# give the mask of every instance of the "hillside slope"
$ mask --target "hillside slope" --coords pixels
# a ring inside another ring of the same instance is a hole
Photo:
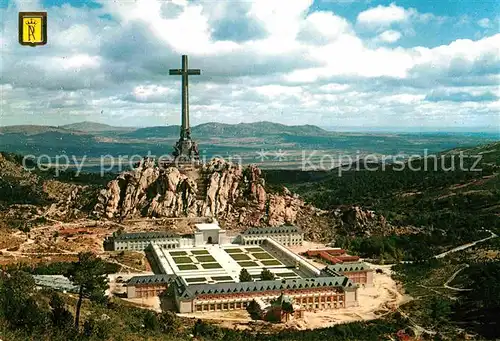
[[[336,158],[340,155],[352,155],[374,153],[378,155],[420,154],[425,150],[435,152],[458,147],[471,146],[490,142],[498,138],[498,134],[442,134],[438,133],[428,134],[351,133],[330,132],[311,125],[292,126],[268,122],[225,124],[212,122],[192,127],[192,137],[197,141],[200,151],[207,160],[216,157],[234,156],[241,159],[244,164],[259,162],[261,167],[301,169],[303,158],[313,154],[316,162],[324,156]],[[88,167],[95,167],[95,161],[106,155],[117,157],[121,155],[164,155],[173,151],[173,146],[179,137],[179,125],[140,128],[128,127],[115,127],[92,122],[81,122],[59,127],[29,125],[0,127],[0,147],[2,151],[26,155],[32,154],[37,155],[45,154],[52,157],[64,154],[83,162]],[[265,151],[265,156],[261,157],[260,151]],[[284,160],[276,155],[285,155]],[[276,154],[281,150],[283,154]]]
[[[358,205],[378,212],[387,218],[391,225],[412,227],[407,235],[380,236],[372,231],[361,233],[354,231],[344,231],[344,238],[338,239],[345,247],[349,247],[367,257],[377,257],[394,258],[399,257],[416,258],[488,235],[485,230],[500,231],[500,142],[467,149],[451,150],[439,155],[435,170],[433,158],[412,161],[412,171],[406,163],[402,171],[394,165],[386,165],[385,171],[380,166],[376,171],[358,170],[343,171],[340,177],[336,169],[329,173],[307,172],[308,178],[302,173],[300,178],[294,171],[267,171],[264,176],[272,184],[279,186],[285,185],[305,198],[305,201],[322,209],[330,210],[345,205]],[[460,161],[458,157],[460,151],[473,157],[463,160],[464,169],[460,169]],[[457,169],[449,170],[453,159]]]
[[[98,132],[108,132],[117,131],[126,132],[135,130],[137,128],[127,127],[120,127],[94,122],[85,121],[81,122],[59,126],[62,128],[68,130],[87,132],[95,133]]]
[[[216,217],[226,229],[236,229],[254,226],[280,226],[284,224],[295,224],[304,229],[307,238],[313,240],[331,242],[338,228],[356,229],[361,226],[389,230],[393,228],[382,217],[372,212],[367,212],[357,207],[346,207],[342,210],[324,211],[307,204],[298,196],[283,188],[278,191],[266,188],[261,169],[254,166],[243,167],[216,158],[197,170],[182,170],[172,167],[162,169],[155,164],[154,160],[144,159],[133,171],[121,173],[116,179],[109,182],[99,195],[97,204],[94,209],[94,214],[100,217],[123,220],[128,218],[145,217]]]
[[[79,217],[85,216],[90,208],[89,203],[93,203],[98,186],[94,184],[79,184],[72,181],[70,173],[63,173],[61,177],[56,177],[52,171],[27,171],[22,164],[22,156],[0,152],[0,227],[4,226],[25,229],[50,217],[65,220],[69,220]],[[30,168],[36,168],[28,161],[25,165]]]

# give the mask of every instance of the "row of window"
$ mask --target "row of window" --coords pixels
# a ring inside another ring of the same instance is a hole
[[[247,306],[249,302],[230,302],[230,303],[208,304],[197,304],[195,307],[195,312],[200,311],[212,311],[219,310],[240,309],[245,309]]]
[[[315,298],[314,303],[312,298],[297,299],[296,303],[304,306],[304,308],[339,308],[344,306],[343,297],[336,297],[332,300],[333,299],[329,296],[324,300],[319,301],[319,297]],[[204,311],[228,310],[235,309],[242,309],[246,308],[249,302],[245,301],[246,302],[232,302],[212,304],[195,304],[195,312]]]
[[[149,244],[148,242],[147,244],[133,245],[119,246],[115,247],[115,250],[139,250],[141,251],[145,249]],[[165,249],[174,249],[178,247],[178,245],[176,244],[165,244],[161,246],[161,247]]]
[[[280,240],[278,239],[277,241],[282,244],[288,246],[302,245],[302,240],[300,239],[296,240],[292,240],[290,243],[288,240]],[[256,240],[245,240],[244,245],[261,245],[264,241],[266,239],[260,239]]]

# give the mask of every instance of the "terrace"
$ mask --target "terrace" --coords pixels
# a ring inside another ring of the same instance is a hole
[[[262,247],[257,247],[233,246],[223,247],[219,245],[206,245],[202,248],[198,248],[170,250],[154,247],[155,261],[161,263],[157,268],[163,273],[168,274],[174,274],[181,277],[185,280],[187,285],[200,284],[232,283],[239,282],[239,275],[242,268],[247,269],[251,276],[256,280],[260,280],[260,274],[265,267],[274,274],[277,279],[298,279],[302,277],[291,264],[286,264],[279,260],[272,254],[272,250],[267,250]]]

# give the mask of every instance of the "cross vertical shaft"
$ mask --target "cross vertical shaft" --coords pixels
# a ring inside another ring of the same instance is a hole
[[[189,137],[190,133],[189,112],[189,103],[188,80],[188,62],[187,55],[182,55],[182,107],[181,130],[181,138],[185,138]]]
[[[170,75],[178,75],[182,76],[181,81],[181,89],[182,97],[181,108],[182,112],[181,121],[181,126],[180,137],[182,140],[186,139],[190,139],[189,101],[188,80],[188,75],[200,75],[201,71],[198,69],[189,69],[188,64],[188,55],[182,55],[182,69],[170,69],[169,72]]]
[[[188,59],[187,55],[182,55],[182,69],[170,69],[168,74],[181,76],[181,91],[182,95],[181,104],[181,121],[180,138],[174,147],[174,155],[176,159],[186,161],[199,159],[199,154],[197,146],[195,142],[191,140],[190,128],[189,105],[188,76],[193,75],[200,75],[201,71],[198,69],[189,69],[188,64]]]

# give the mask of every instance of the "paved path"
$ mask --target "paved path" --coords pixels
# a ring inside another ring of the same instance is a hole
[[[445,252],[442,253],[434,256],[434,258],[438,259],[443,258],[448,254],[467,249],[477,244],[499,236],[489,230],[485,230],[491,234],[490,236],[474,242],[465,244],[454,248]]]
[[[471,291],[472,289],[457,288],[449,286],[449,282],[450,284],[460,272],[469,267],[469,265],[468,264],[464,264],[461,268],[454,272],[444,284],[443,286],[448,289],[456,291]]]
[[[481,243],[490,239],[498,237],[498,235],[493,232],[489,230],[485,230],[490,233],[490,236],[479,240],[456,247],[447,251],[433,256],[432,258],[439,259],[443,258],[447,255],[455,252],[464,250],[476,245],[476,244]],[[414,262],[412,261],[402,261],[398,263],[385,264],[384,266],[380,265],[377,266],[379,267],[389,267],[389,268],[400,263],[405,264],[410,264]]]

